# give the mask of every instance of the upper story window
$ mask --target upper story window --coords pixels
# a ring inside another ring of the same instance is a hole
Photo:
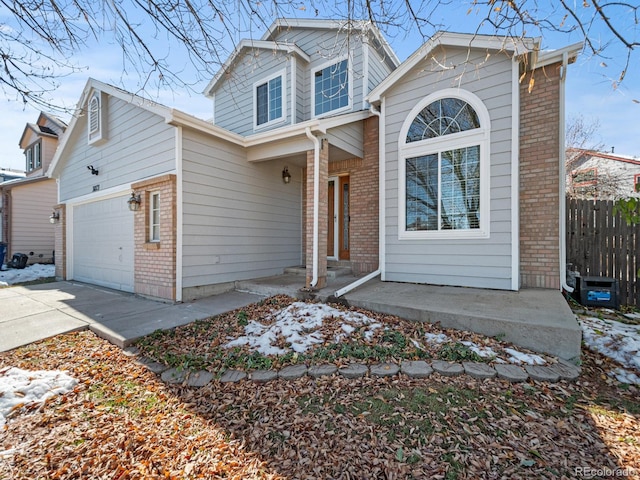
[[[25,153],[26,155],[26,169],[28,173],[34,169],[33,156],[33,152],[32,148],[28,148]]]
[[[401,222],[398,236],[403,239],[422,238],[443,238],[487,237],[489,233],[489,117],[487,109],[476,96],[463,90],[448,89],[427,97],[414,108],[403,124],[399,141],[399,206]]]
[[[33,171],[42,167],[41,144],[38,140],[38,142],[34,144],[25,150],[26,160],[26,171],[29,172]]]
[[[34,156],[34,169],[38,169],[42,167],[41,147],[41,143],[39,142],[33,146]]]
[[[285,120],[284,95],[284,84],[285,72],[280,72],[266,80],[258,82],[254,85],[254,104],[255,108],[254,121],[254,127],[261,127],[280,122]]]
[[[326,113],[348,108],[351,102],[351,88],[349,70],[349,63],[347,57],[345,59],[317,69],[312,72],[312,91],[314,102],[314,116],[320,116]]]
[[[635,174],[634,177],[634,192],[640,192],[640,174]]]

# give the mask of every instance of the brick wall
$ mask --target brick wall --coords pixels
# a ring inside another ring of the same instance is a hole
[[[378,139],[378,117],[372,117],[364,121],[364,134],[363,159],[354,159],[329,163],[329,176],[344,174],[349,174],[350,186],[350,255],[351,266],[354,274],[358,275],[372,272],[378,267],[379,221],[379,179],[378,156],[379,152]]]
[[[529,94],[528,88],[531,71],[520,86],[520,243],[521,287],[528,287],[560,289],[559,255],[559,209],[560,193],[559,150],[560,64],[555,64],[533,71],[535,81],[533,89]]]
[[[177,199],[176,176],[171,174],[154,178],[132,185],[132,189],[141,196],[142,201],[139,210],[134,213],[134,235],[135,293],[146,296],[176,301],[176,211]],[[150,200],[151,194],[156,192],[160,193],[160,242],[149,242],[150,234]]]
[[[350,183],[350,262],[354,274],[358,275],[372,272],[378,267],[379,239],[379,178],[378,157],[379,153],[378,138],[378,117],[372,117],[364,121],[364,159],[355,158],[332,162],[328,163],[328,176],[324,183],[328,183],[328,177],[348,174]],[[307,213],[306,220],[303,225],[303,248],[307,255],[309,267],[311,258],[307,244],[311,245],[311,236],[307,234],[308,229],[312,229],[312,210],[307,211],[307,204],[312,205],[312,189],[307,187],[308,182],[312,182],[312,176],[307,172],[313,163],[313,150],[309,154],[308,167],[304,171],[302,188],[303,194],[303,211]],[[321,254],[326,251],[326,240],[323,240]],[[325,189],[324,199],[328,193]],[[323,238],[326,239],[326,231]],[[326,209],[324,214],[326,218]]]
[[[53,210],[59,214],[59,219],[54,228],[55,276],[57,280],[67,280],[66,261],[66,205],[64,204],[54,205]]]

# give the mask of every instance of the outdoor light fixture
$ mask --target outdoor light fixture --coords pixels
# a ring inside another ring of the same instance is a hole
[[[129,210],[132,211],[138,211],[141,203],[141,199],[140,194],[136,195],[134,191],[132,191],[131,196],[127,201]]]
[[[292,176],[291,175],[288,170],[288,168],[289,167],[285,166],[282,173],[282,178],[285,184],[289,184]]]
[[[96,169],[92,166],[94,165],[90,165],[86,167],[88,168],[86,169],[90,170],[92,175],[98,175],[99,173],[98,169]]]
[[[58,222],[60,218],[60,214],[56,211],[54,210],[50,217],[49,216],[50,223],[54,224]]]

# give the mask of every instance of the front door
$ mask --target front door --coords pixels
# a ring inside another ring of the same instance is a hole
[[[332,259],[337,260],[349,260],[350,256],[350,242],[349,227],[350,215],[349,211],[350,201],[350,190],[349,176],[330,177],[328,188],[328,227],[327,250],[327,256]]]

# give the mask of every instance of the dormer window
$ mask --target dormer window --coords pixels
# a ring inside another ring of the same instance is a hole
[[[317,69],[312,72],[312,91],[314,102],[314,116],[320,116],[330,112],[333,113],[344,109],[348,109],[351,103],[351,85],[349,71],[349,63],[347,58],[335,63],[335,62]]]
[[[33,146],[33,153],[34,151],[33,157],[34,169],[38,169],[42,167],[41,148],[41,146],[40,141]]]
[[[254,116],[254,128],[261,128],[272,124],[281,122],[285,120],[284,91],[285,86],[284,84],[285,72],[283,71],[254,84],[254,105],[255,109]]]
[[[26,162],[26,171],[29,172],[36,170],[42,167],[41,149],[41,145],[40,140],[25,150]]]
[[[25,151],[26,156],[26,168],[27,172],[29,172],[33,170],[33,152],[32,148],[30,148]]]

